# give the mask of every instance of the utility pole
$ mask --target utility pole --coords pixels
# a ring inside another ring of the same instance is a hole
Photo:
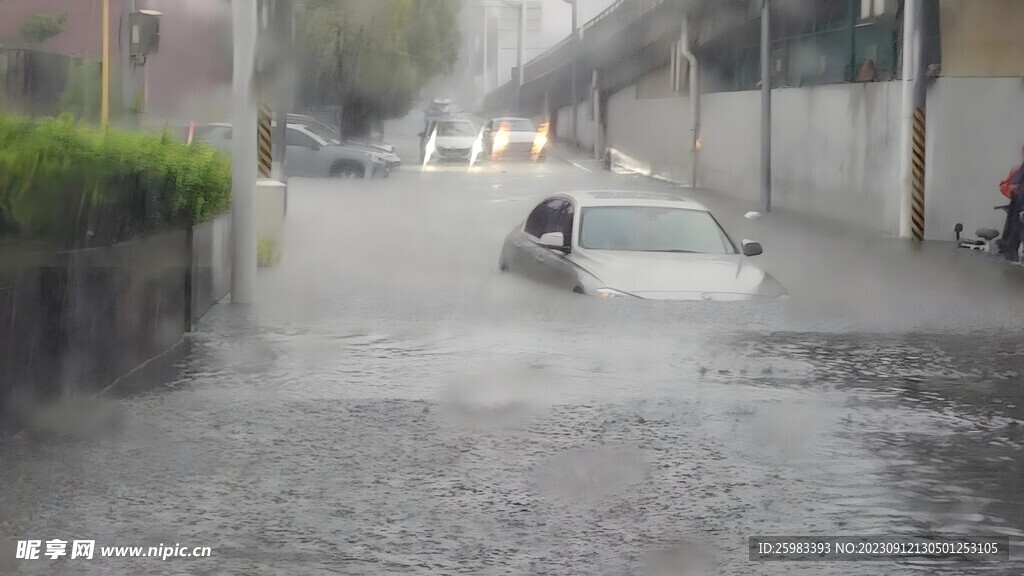
[[[900,163],[901,186],[899,235],[903,238],[910,238],[914,236],[913,224],[914,158],[914,147],[913,142],[915,109],[922,104],[923,99],[917,97],[922,80],[920,72],[921,52],[921,7],[918,0],[905,0],[903,9],[902,68],[902,99]]]
[[[488,94],[490,90],[489,77],[489,66],[488,57],[489,39],[488,35],[489,27],[489,7],[485,5],[483,7],[483,65],[482,69],[483,77],[483,91],[484,95]]]
[[[524,84],[524,52],[526,20],[526,0],[521,0],[519,4],[519,9],[517,51],[517,76],[516,103],[517,113],[521,113],[523,105],[522,98],[522,88]]]
[[[294,14],[291,0],[274,0],[272,10],[273,46],[280,56],[283,63],[276,77],[276,83],[272,88],[274,92],[274,116],[277,123],[271,127],[272,157],[272,178],[283,183],[285,179],[287,113],[293,107],[291,87],[293,78],[291,74],[292,66],[292,49],[294,22]]]
[[[771,106],[771,39],[770,16],[770,0],[762,0],[761,52],[762,100],[762,127],[761,131],[762,141],[761,145],[762,153],[761,165],[762,179],[762,200],[764,213],[769,213],[771,209]]]
[[[130,124],[133,118],[135,86],[134,75],[135,66],[131,54],[131,43],[132,37],[131,16],[136,10],[136,0],[123,0],[121,32],[121,85],[123,120],[124,124]]]
[[[571,110],[572,116],[570,125],[573,145],[578,146],[578,106],[577,83],[577,60],[580,54],[579,47],[578,6],[578,0],[563,0],[571,5],[572,12],[571,71],[571,95],[572,103]]]
[[[110,66],[110,48],[109,36],[110,32],[109,25],[110,13],[109,0],[103,0],[102,5],[102,21],[101,28],[103,37],[102,40],[102,70],[101,74],[102,78],[101,99],[101,125],[105,128],[109,126]]]
[[[256,299],[257,250],[255,198],[257,179],[257,113],[254,90],[254,83],[257,25],[257,8],[254,0],[232,0],[233,70],[232,153],[232,228],[233,246],[231,298],[233,303],[252,304]]]

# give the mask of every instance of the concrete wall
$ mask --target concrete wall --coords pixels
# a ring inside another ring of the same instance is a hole
[[[175,344],[188,328],[189,232],[177,229],[111,246],[81,250],[40,252],[9,250],[0,261],[0,292],[8,295],[0,301],[0,355],[6,362],[0,362],[0,433],[9,425],[18,428],[18,416],[30,405],[73,391],[97,391]]]
[[[928,121],[926,167],[925,236],[929,239],[952,240],[954,224],[962,222],[969,235],[978,227],[990,227],[1002,230],[1006,214],[991,208],[1006,202],[997,189],[999,182],[1021,159],[1020,149],[1024,143],[1024,116],[1018,112],[1024,109],[1024,82],[1019,78],[941,78],[932,85],[928,95]]]
[[[191,294],[192,300],[191,321],[193,325],[207,313],[217,301],[225,297],[230,292],[231,274],[231,214],[226,213],[210,221],[202,223],[193,227],[192,240],[192,283]]]
[[[592,108],[591,100],[587,99],[580,102],[578,106],[578,139],[580,148],[589,151],[593,150],[594,126],[591,116]],[[571,121],[572,111],[571,106],[565,106],[558,109],[556,119],[556,135],[559,140],[569,142],[572,136],[572,126]]]
[[[687,98],[676,96],[664,98],[639,98],[636,83],[610,96],[608,102],[606,145],[621,154],[639,161],[643,170],[681,182],[690,182],[690,158],[691,142],[689,105]]]
[[[899,167],[898,162],[900,102],[900,86],[896,83],[873,83],[869,84],[842,84],[777,90],[773,91],[773,205],[799,212],[821,216],[888,234],[898,234],[899,199],[898,194]],[[702,149],[699,166],[701,186],[720,190],[756,202],[760,196],[760,92],[705,94],[702,101]]]

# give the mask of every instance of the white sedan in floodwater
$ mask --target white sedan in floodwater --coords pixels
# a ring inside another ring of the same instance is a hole
[[[641,191],[575,191],[556,194],[542,201],[506,238],[499,259],[500,270],[520,274],[572,291],[606,298],[631,297],[646,299],[724,301],[778,299],[786,297],[786,291],[776,279],[751,262],[751,257],[763,253],[759,243],[745,240],[737,247],[705,206],[673,194]]]

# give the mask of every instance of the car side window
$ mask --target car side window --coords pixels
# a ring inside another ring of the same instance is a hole
[[[567,244],[571,238],[572,222],[574,211],[572,203],[564,198],[553,198],[544,201],[533,210],[527,219],[524,230],[528,234],[539,239],[544,233],[562,232]]]
[[[309,136],[294,128],[287,128],[286,145],[291,146],[299,146],[314,149],[318,148],[315,141]]]
[[[538,239],[543,233],[547,226],[547,222],[552,219],[551,211],[549,207],[550,200],[545,200],[534,209],[527,218],[524,228],[524,232]]]

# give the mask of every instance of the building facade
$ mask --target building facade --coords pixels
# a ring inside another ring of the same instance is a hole
[[[171,2],[156,0],[137,0],[136,9],[158,10],[161,14],[159,52],[150,56],[143,66],[136,67],[133,102],[124,102],[121,96],[122,60],[123,0],[109,0],[109,48],[111,59],[111,102],[112,116],[124,106],[141,113],[147,122],[156,124],[186,122],[190,120],[211,121],[225,119],[228,111],[226,97],[229,91],[231,76],[230,0],[178,0]],[[32,51],[65,56],[76,62],[90,63],[89,74],[97,74],[103,51],[103,0],[1,0],[0,5],[0,50]],[[27,44],[20,32],[26,21],[34,14],[58,15],[63,13],[67,15],[62,31],[41,43]]]

